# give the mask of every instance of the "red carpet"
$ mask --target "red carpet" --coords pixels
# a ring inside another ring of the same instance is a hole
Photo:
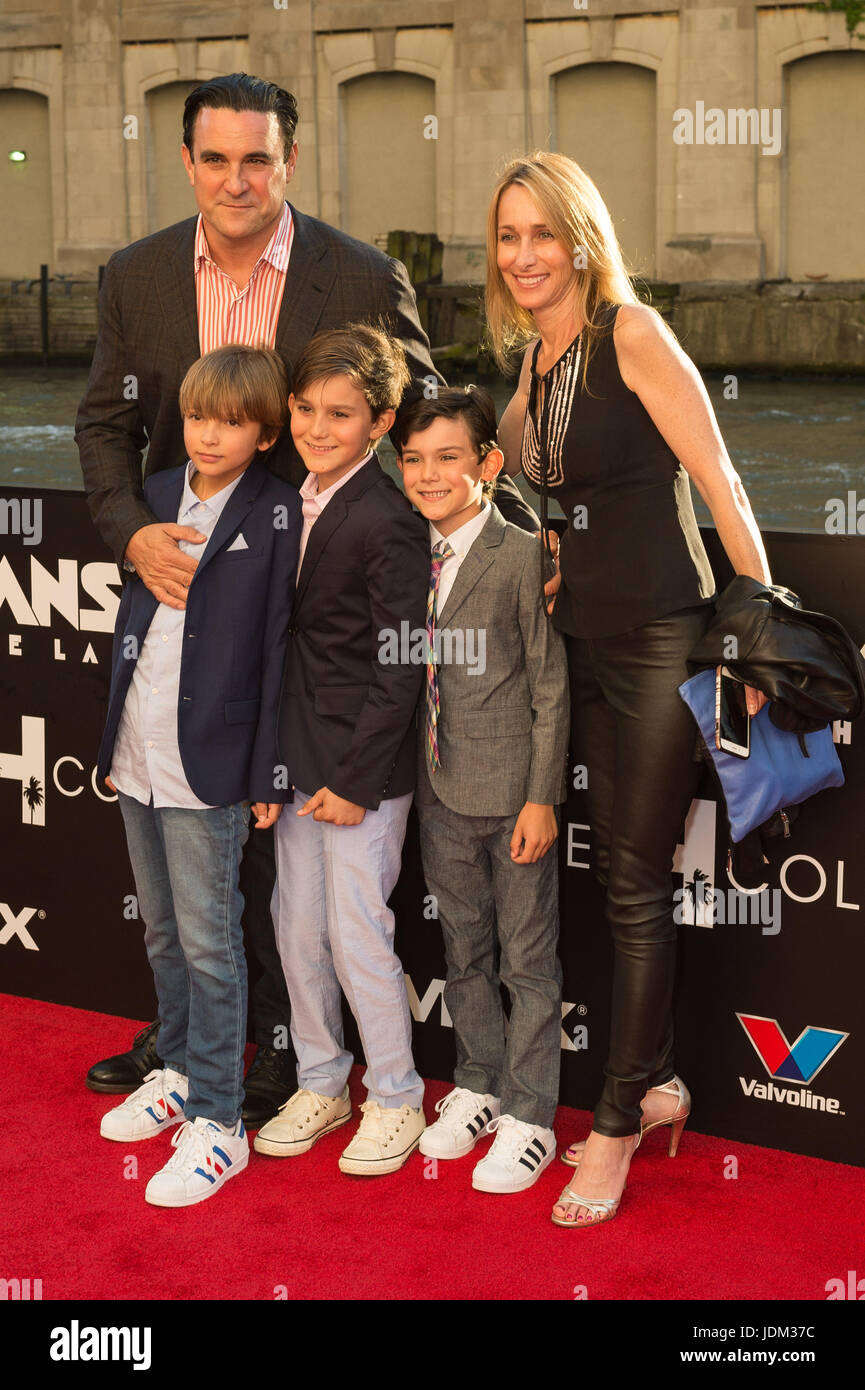
[[[145,1182],[169,1157],[169,1136],[129,1146],[103,1141],[98,1132],[100,1117],[116,1100],[89,1092],[82,1080],[92,1062],[129,1046],[134,1027],[128,1020],[2,995],[3,1198],[0,1234],[4,1278],[42,1279],[42,1299],[274,1299],[412,1299],[573,1300],[583,1286],[588,1299],[826,1299],[826,1282],[862,1265],[861,1221],[865,1171],[685,1132],[677,1158],[666,1158],[667,1130],[650,1135],[634,1162],[620,1216],[600,1230],[570,1231],[553,1227],[548,1214],[570,1171],[557,1160],[526,1193],[496,1198],[471,1190],[472,1157],[438,1165],[438,1177],[424,1176],[430,1162],[416,1154],[400,1173],[375,1180],[340,1175],[335,1162],[352,1126],[322,1141],[306,1157],[281,1161],[252,1154],[248,1169],[209,1202],[179,1212],[150,1207],[143,1201]],[[555,1125],[561,1146],[587,1131],[588,1115],[562,1108]],[[432,1081],[426,1095],[426,1114],[449,1087]],[[724,1179],[725,1155],[738,1156],[739,1179]],[[362,1099],[356,1071],[351,1088],[356,1106]]]

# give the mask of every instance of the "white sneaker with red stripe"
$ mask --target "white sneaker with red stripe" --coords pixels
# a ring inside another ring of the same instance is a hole
[[[100,1127],[101,1137],[126,1143],[149,1138],[185,1120],[184,1108],[188,1097],[188,1082],[186,1076],[169,1068],[150,1071],[141,1086],[121,1103],[103,1116]]]
[[[152,1205],[175,1208],[195,1204],[209,1198],[230,1178],[243,1171],[249,1161],[249,1143],[242,1121],[238,1121],[235,1134],[228,1133],[223,1127],[204,1117],[197,1117],[184,1123],[171,1140],[175,1151],[164,1167],[151,1177],[145,1192],[145,1200]]]

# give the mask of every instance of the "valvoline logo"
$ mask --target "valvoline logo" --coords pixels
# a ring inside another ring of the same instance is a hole
[[[809,1026],[804,1029],[794,1043],[790,1045],[776,1020],[737,1012],[738,1018],[770,1077],[801,1085],[808,1085],[837,1051],[850,1034],[838,1030]]]

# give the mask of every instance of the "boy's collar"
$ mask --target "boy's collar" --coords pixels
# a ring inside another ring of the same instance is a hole
[[[227,502],[243,479],[255,465],[257,461],[254,457],[238,477],[207,499],[199,499],[192,486],[192,479],[198,470],[192,459],[188,460],[184,476],[181,504],[183,514],[198,504],[207,506],[210,510],[219,515]]]
[[[358,463],[354,465],[340,478],[321,492],[318,488],[319,475],[308,471],[307,476],[299,490],[302,498],[322,498],[329,500],[335,491],[357,474],[362,468],[377,456],[375,450],[370,449],[367,453]]]
[[[433,522],[428,522],[432,545],[446,541],[451,545],[455,552],[465,554],[490,517],[491,513],[491,504],[489,499],[484,497],[480,511],[463,523],[446,537],[441,534]]]

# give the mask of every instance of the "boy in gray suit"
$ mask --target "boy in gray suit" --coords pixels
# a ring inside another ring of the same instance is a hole
[[[425,648],[428,669],[421,703],[416,802],[426,885],[435,896],[448,959],[444,999],[453,1022],[457,1048],[455,1087],[436,1107],[440,1118],[421,1136],[420,1151],[443,1160],[467,1155],[483,1135],[495,1133],[495,1143],[473,1170],[473,1187],[485,1192],[516,1192],[531,1186],[556,1154],[553,1125],[558,1093],[562,975],[557,955],[558,919],[557,804],[564,800],[569,704],[566,658],[562,639],[548,622],[542,600],[538,540],[508,523],[486,495],[504,461],[496,443],[496,409],[487,391],[439,390],[437,397],[410,405],[398,427],[399,462],[407,496],[429,522],[432,553]],[[512,1002],[507,1038],[499,982],[507,987]]]

